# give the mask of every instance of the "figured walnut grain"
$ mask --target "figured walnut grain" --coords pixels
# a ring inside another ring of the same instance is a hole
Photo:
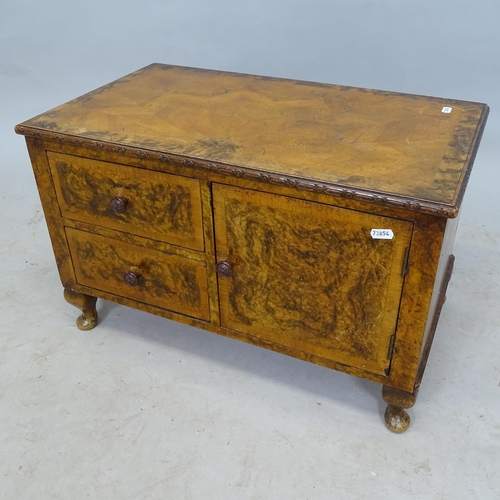
[[[201,209],[201,198],[199,182],[193,179],[140,169],[53,152],[47,152],[48,157],[61,210],[63,216],[80,221],[92,223],[199,250],[204,249]],[[121,201],[122,210],[115,210],[112,203],[117,201]]]
[[[377,373],[384,373],[389,364],[388,350],[391,337],[395,332],[403,281],[402,270],[405,251],[408,246],[412,230],[411,223],[311,203],[244,189],[213,185],[217,257],[219,263],[229,259],[232,271],[229,277],[219,277],[222,326],[246,333]],[[369,233],[372,228],[392,229],[395,235],[394,240],[374,240]]]
[[[178,255],[167,255],[159,251],[67,227],[66,232],[78,283],[87,286],[139,301],[143,302],[205,320],[209,320],[206,266],[203,261],[195,260]],[[132,272],[136,277],[136,286],[130,286],[123,277]]]
[[[19,133],[105,151],[127,154],[143,159],[182,163],[236,176],[366,201],[451,217],[457,214],[488,113],[487,105],[477,103],[356,88],[154,64],[26,122],[15,128]],[[452,113],[442,113],[442,107],[452,107]]]

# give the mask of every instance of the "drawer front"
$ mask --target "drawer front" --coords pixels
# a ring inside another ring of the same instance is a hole
[[[201,194],[198,180],[149,170],[48,151],[47,153],[62,215],[68,218],[118,230],[196,250],[203,251],[204,247],[202,224]]]
[[[132,244],[71,228],[66,228],[66,233],[76,277],[79,284],[166,309],[204,320],[210,320],[208,300],[206,262],[172,254],[168,255],[160,251]]]
[[[213,184],[216,244],[219,275],[221,326],[347,365],[382,375],[389,369],[391,338],[395,333],[404,277],[402,273],[406,251],[409,247],[413,224],[408,222],[260,192],[217,184]],[[384,234],[392,232],[392,239],[378,239],[372,236],[372,229],[385,230]]]

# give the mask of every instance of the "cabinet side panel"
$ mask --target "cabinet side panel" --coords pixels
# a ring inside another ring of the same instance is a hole
[[[44,144],[40,139],[26,137],[26,141],[44,213],[59,273],[62,283],[66,287],[70,287],[75,281],[75,276],[71,261],[59,207]]]
[[[454,258],[452,252],[458,226],[459,218],[454,219],[449,219],[447,222],[436,278],[430,306],[428,319],[425,331],[417,380],[416,385],[420,385],[432,344],[442,307],[446,297],[446,290],[453,270]]]
[[[435,284],[447,219],[419,214],[415,220],[412,241],[409,258],[409,269],[404,284],[393,356],[388,380],[385,385],[412,393],[415,387],[423,342],[431,304],[431,300]]]

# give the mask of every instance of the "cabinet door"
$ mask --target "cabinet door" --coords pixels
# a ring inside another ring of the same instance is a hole
[[[382,375],[389,368],[391,336],[395,333],[403,281],[404,256],[409,247],[413,224],[409,222],[292,198],[218,184],[213,184],[217,262],[229,263],[218,278],[222,327],[242,332],[269,341]],[[380,239],[372,237],[372,229],[392,230],[393,239]]]

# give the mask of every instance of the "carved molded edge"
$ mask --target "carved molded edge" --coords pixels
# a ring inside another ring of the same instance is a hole
[[[456,218],[459,210],[457,206],[441,205],[422,200],[418,200],[382,194],[376,194],[333,184],[325,183],[269,172],[257,171],[249,168],[187,157],[179,155],[122,145],[43,130],[18,124],[15,128],[15,132],[22,135],[76,146],[105,151],[178,165],[211,171],[225,175],[244,178],[253,181],[265,182],[317,193],[385,206],[408,210],[448,218]]]
[[[479,147],[481,142],[485,127],[489,114],[490,108],[485,104],[480,118],[479,123],[478,129],[476,130],[476,134],[473,141],[467,162],[468,164],[464,176],[460,185],[460,188],[456,195],[455,200],[455,204],[458,208],[461,205],[465,192],[472,170]]]

